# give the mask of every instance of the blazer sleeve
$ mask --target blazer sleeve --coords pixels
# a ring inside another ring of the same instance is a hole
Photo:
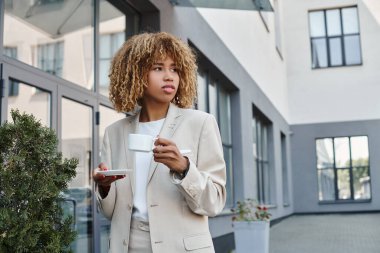
[[[110,185],[111,186],[110,190],[107,196],[103,199],[102,198],[99,193],[98,185],[96,183],[95,188],[95,190],[97,203],[100,209],[100,210],[106,218],[111,219],[113,214],[116,198],[116,191],[115,182]],[[101,162],[105,163],[108,166],[112,166],[110,142],[109,141],[109,137],[107,129],[106,129],[103,140],[103,143],[101,151]]]
[[[225,186],[226,180],[226,167],[223,155],[223,151],[221,139],[218,126],[214,116],[209,114],[203,123],[198,146],[198,154],[197,165],[190,160],[189,170],[186,177],[176,183],[184,196],[188,205],[193,212],[200,215],[215,216],[223,210],[226,200],[226,190]]]

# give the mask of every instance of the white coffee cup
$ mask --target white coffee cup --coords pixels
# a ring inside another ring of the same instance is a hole
[[[133,151],[142,152],[150,152],[153,150],[154,146],[154,142],[155,142],[157,138],[155,138],[149,135],[141,134],[129,134],[128,137],[128,149]],[[183,155],[191,153],[191,149],[181,149],[180,152]]]
[[[142,134],[129,134],[128,139],[128,146],[129,150],[143,152],[151,152],[154,147],[154,142],[156,138],[151,137],[153,136]]]

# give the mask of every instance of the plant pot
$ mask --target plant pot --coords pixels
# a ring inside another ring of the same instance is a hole
[[[234,221],[233,223],[235,243],[236,249],[236,253],[269,253],[269,221]]]

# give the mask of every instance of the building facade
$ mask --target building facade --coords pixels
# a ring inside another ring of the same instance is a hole
[[[269,207],[274,220],[296,213],[380,211],[380,167],[376,151],[380,149],[380,105],[375,98],[380,92],[380,49],[377,45],[380,38],[380,4],[375,0],[337,0],[333,1],[271,0],[261,2],[270,4],[271,10],[242,10],[184,7],[167,0],[108,0],[58,0],[40,1],[5,0],[0,2],[0,56],[2,88],[0,115],[1,123],[9,119],[11,109],[16,108],[33,114],[46,125],[56,130],[60,141],[60,149],[65,157],[78,157],[77,177],[71,182],[67,197],[75,200],[75,206],[68,200],[65,211],[72,212],[75,207],[75,225],[78,235],[72,246],[74,252],[108,252],[109,223],[99,212],[94,204],[92,170],[98,164],[103,132],[106,126],[125,116],[114,111],[107,97],[109,63],[114,53],[127,38],[142,31],[167,31],[179,37],[193,47],[198,56],[198,99],[194,108],[212,113],[216,118],[220,128],[227,169],[227,202],[224,212],[209,221],[216,252],[228,252],[234,248],[231,207],[239,200],[253,197]]]

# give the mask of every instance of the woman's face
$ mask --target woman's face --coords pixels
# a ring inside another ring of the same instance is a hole
[[[166,104],[173,100],[177,92],[179,84],[179,76],[176,65],[172,58],[168,56],[165,60],[159,60],[154,63],[151,68],[148,72],[148,84],[146,88],[145,88],[143,100],[144,102],[148,102],[161,103]]]

